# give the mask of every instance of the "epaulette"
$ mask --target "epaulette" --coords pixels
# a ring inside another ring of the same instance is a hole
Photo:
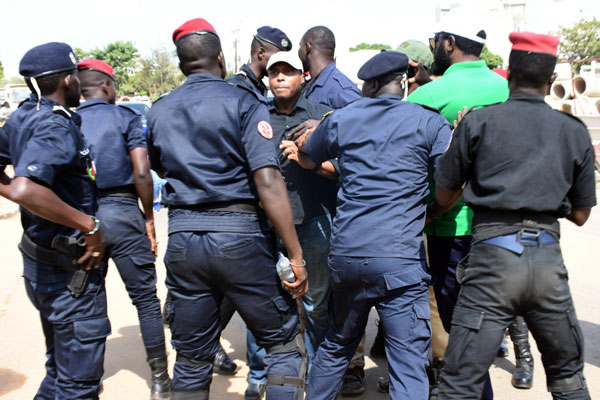
[[[570,117],[580,123],[587,129],[588,129],[587,125],[582,120],[575,116],[569,113],[563,111],[557,110],[553,110]]]
[[[128,111],[138,116],[141,116],[142,114],[141,112],[135,109],[122,104],[120,104],[117,106]]]
[[[426,105],[418,103],[413,103],[419,105],[425,109],[436,113],[439,114],[441,114],[440,110],[436,108]]]
[[[54,105],[52,110],[54,114],[58,114],[63,116],[69,119],[71,119],[71,114],[66,108],[61,105]]]
[[[266,105],[267,103],[267,101],[265,97],[253,90],[242,85],[232,85],[234,86],[245,91],[250,93],[258,100]]]

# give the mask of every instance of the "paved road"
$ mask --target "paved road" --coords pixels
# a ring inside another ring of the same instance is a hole
[[[43,336],[37,314],[26,296],[21,275],[22,263],[16,246],[22,233],[18,214],[6,219],[0,219],[0,264],[3,274],[0,284],[0,398],[8,400],[32,399],[44,374],[44,353]],[[568,222],[563,222],[563,247],[565,262],[570,272],[570,281],[581,326],[586,338],[586,375],[592,397],[600,397],[600,302],[597,297],[600,287],[599,249],[600,229],[600,211],[595,210],[589,222],[582,228],[578,228]],[[107,342],[103,400],[146,399],[149,392],[149,371],[144,361],[145,356],[139,333],[135,309],[131,304],[113,264],[108,275],[107,286],[112,333]],[[214,375],[210,399],[223,399],[242,400],[246,385],[245,346],[245,331],[243,321],[236,315],[223,334],[223,343],[226,349],[241,367],[235,377]],[[490,369],[497,400],[534,400],[551,398],[545,388],[545,379],[541,365],[539,354],[535,352],[536,369],[533,389],[524,391],[515,389],[510,385],[510,376],[514,363],[512,355],[507,359],[498,359]],[[375,390],[377,377],[385,375],[387,368],[385,361],[367,359],[366,373],[367,379],[367,392],[356,399],[374,400],[389,398]],[[157,225],[161,254],[158,260],[159,282],[159,294],[162,299],[165,295],[163,258],[166,245],[166,210],[157,214]],[[368,329],[368,349],[375,334],[375,313],[372,313]],[[5,201],[0,199],[0,211],[12,208]],[[175,358],[171,349],[170,362]]]

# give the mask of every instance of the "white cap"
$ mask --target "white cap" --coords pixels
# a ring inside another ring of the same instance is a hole
[[[435,33],[443,32],[454,35],[463,37],[481,44],[485,44],[485,39],[476,35],[481,30],[475,26],[475,22],[480,20],[481,18],[472,13],[466,12],[462,12],[458,10],[452,10],[441,24]]]
[[[302,64],[299,58],[295,52],[284,51],[280,51],[272,55],[269,60],[267,66],[267,70],[271,68],[275,64],[281,62],[287,63],[294,68],[302,72],[303,68]]]

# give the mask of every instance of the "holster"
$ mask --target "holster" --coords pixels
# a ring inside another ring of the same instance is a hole
[[[88,283],[89,273],[83,266],[76,262],[85,252],[86,246],[84,238],[79,239],[62,235],[55,236],[51,244],[52,249],[45,248],[36,244],[24,232],[21,242],[21,248],[26,255],[39,262],[56,266],[66,271],[68,276],[67,283],[67,287],[71,292],[74,297],[79,297],[84,293]]]

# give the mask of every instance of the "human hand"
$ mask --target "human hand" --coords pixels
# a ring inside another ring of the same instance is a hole
[[[454,120],[453,124],[453,128],[456,129],[458,124],[463,118],[464,116],[467,112],[467,107],[465,106],[464,105],[463,109],[458,111],[457,116],[457,120]]]
[[[288,138],[295,141],[297,139],[308,131],[313,130],[319,125],[321,121],[313,119],[309,119],[292,128],[288,134]]]
[[[303,296],[308,290],[308,282],[306,269],[304,260],[301,259],[299,263],[297,260],[290,259],[291,266],[296,278],[295,282],[291,283],[286,281],[282,281],[284,288],[291,294],[293,299],[297,299]]]
[[[151,244],[151,250],[154,254],[156,258],[158,255],[158,243],[156,240],[156,236],[154,220],[153,219],[151,220],[146,220],[146,232]]]
[[[77,260],[77,263],[82,265],[85,264],[85,269],[89,270],[93,268],[98,268],[103,258],[105,250],[105,242],[103,234],[100,228],[97,232],[92,235],[85,235],[84,239],[86,243],[86,250],[84,254],[81,258]]]
[[[311,170],[316,167],[317,164],[311,160],[309,156],[299,150],[294,141],[285,140],[280,144],[280,148],[283,149],[283,154],[288,160],[292,160],[298,163],[302,168]]]

